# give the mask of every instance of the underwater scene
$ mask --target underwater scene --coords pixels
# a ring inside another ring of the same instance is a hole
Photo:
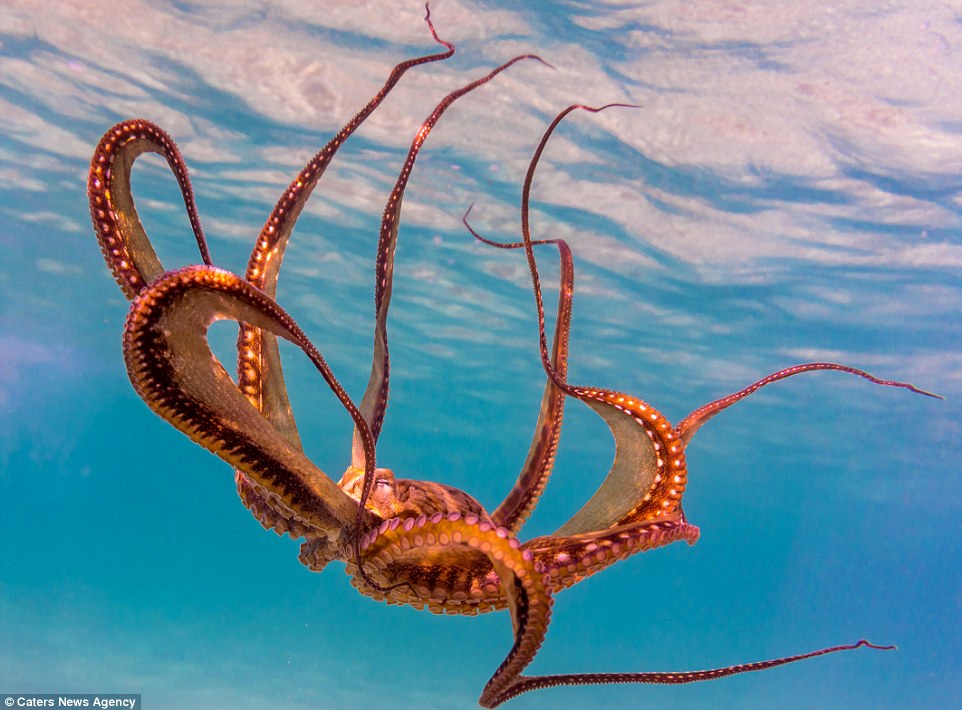
[[[894,708],[951,706],[962,698],[962,7],[928,0],[497,2],[450,0],[418,1],[5,0],[0,8],[0,652],[0,692],[7,707],[32,694],[136,694],[145,708],[476,708],[480,702],[514,708]],[[537,304],[525,248],[496,249],[471,235],[500,243],[522,241],[522,190],[541,138],[566,106],[609,106],[567,114],[543,147],[524,207],[531,240],[563,240],[570,248],[574,284],[556,246],[534,244],[548,344],[568,347],[542,363]],[[873,643],[783,665],[689,684],[579,684],[523,679],[564,674],[568,681],[642,680],[802,655],[864,641]],[[238,368],[238,324],[246,318],[287,333],[278,350]],[[708,411],[700,407],[801,363],[837,363],[873,375],[810,367]],[[316,186],[298,173],[366,104],[372,110],[333,143]],[[398,514],[401,491],[448,504]],[[255,251],[277,224],[287,249]],[[189,176],[197,210],[193,220],[182,196]],[[118,231],[135,246],[111,254]],[[175,176],[177,148],[188,171]],[[201,225],[210,266],[197,246]]]

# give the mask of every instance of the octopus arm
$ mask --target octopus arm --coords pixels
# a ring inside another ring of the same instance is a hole
[[[247,322],[293,342],[305,352],[352,416],[359,417],[356,408],[331,374],[326,362],[292,319],[273,300],[237,276],[214,267],[194,266],[163,274],[140,294],[133,305],[125,327],[124,354],[130,379],[137,392],[154,411],[198,443],[244,473],[275,498],[278,505],[291,513],[317,537],[339,538],[343,530],[349,529],[357,514],[357,504],[290,442],[245,398],[210,349],[206,331],[215,320],[228,319]],[[376,524],[375,516],[369,513],[367,524]]]

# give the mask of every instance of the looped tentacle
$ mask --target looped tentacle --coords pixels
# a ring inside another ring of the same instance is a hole
[[[940,395],[920,389],[911,384],[892,380],[882,380],[862,370],[839,364],[824,362],[816,362],[798,365],[777,371],[761,379],[741,390],[699,407],[683,419],[676,427],[676,432],[686,446],[696,431],[706,422],[720,412],[769,384],[801,373],[826,370],[838,371],[858,376],[882,386],[905,388],[915,393],[935,398],[942,399]]]
[[[249,476],[274,497],[273,503],[287,512],[303,528],[301,532],[343,544],[342,531],[352,528],[357,515],[357,504],[302,454],[243,396],[210,349],[206,334],[213,321],[224,319],[246,322],[291,341],[305,352],[358,425],[365,425],[355,405],[333,376],[327,363],[290,316],[265,294],[234,274],[213,267],[195,266],[163,274],[142,291],[133,304],[125,327],[124,354],[130,379],[136,391],[155,412],[196,442]],[[380,519],[367,511],[367,525],[375,525]],[[368,432],[368,441],[373,452],[373,443]]]
[[[175,143],[167,133],[151,122],[143,119],[133,119],[116,124],[105,133],[95,150],[88,176],[88,196],[93,227],[106,262],[126,297],[131,300],[148,284],[165,271],[147,236],[134,204],[130,182],[131,168],[137,157],[147,152],[156,153],[164,157],[176,178],[186,207],[188,218],[204,263],[210,265],[212,261],[200,222],[186,165]]]

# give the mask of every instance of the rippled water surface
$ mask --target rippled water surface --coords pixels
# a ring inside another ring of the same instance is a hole
[[[538,359],[533,301],[522,255],[476,245],[459,222],[471,202],[473,224],[492,238],[518,238],[520,181],[545,126],[568,103],[632,102],[642,107],[570,116],[550,144],[535,181],[531,223],[536,237],[564,237],[574,249],[577,273],[570,381],[634,393],[677,421],[695,407],[797,361],[832,359],[941,393],[943,402],[832,373],[809,374],[777,384],[710,421],[689,448],[685,513],[703,537],[633,558],[558,596],[551,629],[531,673],[699,669],[782,656],[864,638],[900,646],[898,652],[854,652],[691,687],[564,687],[521,696],[510,707],[939,707],[960,696],[962,393],[962,13],[955,2],[602,2],[474,3],[439,0],[431,8],[438,32],[458,46],[454,59],[415,68],[339,153],[296,228],[277,294],[358,398],[371,363],[373,253],[380,214],[409,142],[438,99],[516,54],[535,51],[555,68],[524,61],[454,105],[431,135],[413,173],[402,215],[391,326],[394,379],[378,460],[401,475],[463,487],[492,510],[509,490],[527,451],[545,380]],[[151,708],[469,707],[512,645],[507,614],[454,619],[378,604],[355,593],[337,563],[316,575],[297,563],[297,543],[263,531],[237,499],[230,469],[149,412],[127,381],[119,345],[127,304],[105,267],[90,225],[84,184],[92,150],[107,127],[124,118],[148,117],[174,136],[188,163],[215,263],[240,273],[273,202],[311,155],[374,94],[395,62],[435,50],[418,2],[6,2],[0,12],[0,572],[0,692],[134,692]],[[591,410],[571,401],[555,474],[523,538],[554,531],[592,494],[612,461],[612,438]],[[284,363],[301,433],[311,457],[336,479],[349,460],[351,423],[306,360],[290,350]],[[198,262],[176,185],[161,160],[147,156],[134,168],[134,199],[166,266]],[[230,365],[231,324],[213,328],[218,354]],[[558,280],[552,252],[541,258],[546,285]]]

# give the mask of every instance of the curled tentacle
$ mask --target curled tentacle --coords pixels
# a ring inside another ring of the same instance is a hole
[[[552,131],[569,112],[584,106],[571,106],[560,114],[548,128],[532,160],[526,176],[522,200],[522,237],[531,274],[538,315],[541,361],[550,381],[565,394],[578,398],[594,409],[608,423],[616,442],[615,460],[607,477],[593,498],[554,535],[538,538],[525,545],[546,572],[546,582],[551,591],[569,586],[633,553],[679,540],[695,541],[699,531],[685,522],[680,505],[687,479],[683,433],[690,433],[709,417],[767,383],[807,369],[840,369],[869,378],[879,384],[904,386],[919,392],[913,386],[880,380],[850,368],[826,364],[803,365],[801,370],[778,373],[737,394],[694,412],[677,431],[656,409],[629,395],[607,390],[570,386],[548,353],[541,288],[528,222],[531,181],[538,162]],[[704,671],[672,673],[587,673],[526,678],[521,676],[493,697],[495,706],[527,691],[560,685],[620,683],[685,683],[709,680],[739,673],[763,670],[829,653],[866,646],[885,649],[862,640],[854,645],[833,647],[795,656]],[[573,270],[568,267],[567,249],[556,242],[562,255],[561,301],[569,300],[558,312],[570,319],[570,301],[573,291]]]
[[[93,226],[107,264],[126,297],[131,300],[148,284],[165,271],[147,236],[134,204],[130,182],[131,169],[135,159],[146,152],[157,153],[165,158],[176,178],[186,207],[189,220],[204,263],[210,265],[211,261],[205,237],[200,222],[186,166],[175,143],[167,133],[151,122],[143,119],[133,119],[116,124],[104,134],[94,153],[88,177],[88,196]]]
[[[265,294],[234,274],[213,267],[197,266],[165,273],[144,289],[133,304],[125,326],[124,355],[131,382],[142,399],[159,415],[202,446],[240,470],[276,497],[276,503],[315,536],[343,544],[341,532],[352,527],[357,515],[357,504],[297,449],[243,396],[212,352],[207,341],[207,330],[215,320],[226,319],[247,322],[291,341],[305,352],[360,428],[366,424],[346,392],[334,378],[326,362],[289,315]],[[366,510],[367,525],[377,524],[378,518]],[[373,442],[368,431],[367,439],[373,453]],[[373,455],[367,465],[375,466]]]
[[[508,531],[469,515],[439,513],[414,519],[386,521],[365,535],[361,542],[362,565],[370,568],[370,576],[403,574],[405,585],[419,591],[430,600],[432,593],[441,597],[433,600],[434,604],[470,605],[475,598],[491,595],[510,608],[514,629],[514,643],[507,656],[486,685],[479,700],[483,707],[494,707],[510,697],[513,689],[524,678],[520,674],[534,657],[542,644],[550,621],[551,595],[532,553],[524,549]],[[432,565],[426,560],[436,560],[449,551],[463,552],[484,563],[475,573],[469,572],[459,580],[462,599],[454,599],[448,590],[432,591],[436,579]]]
[[[941,399],[941,396],[918,388],[910,384],[892,380],[882,380],[864,371],[843,365],[824,362],[816,362],[793,366],[771,374],[739,391],[704,405],[695,410],[684,418],[676,427],[676,432],[683,442],[687,445],[696,431],[706,422],[718,413],[767,385],[782,379],[806,372],[825,370],[834,370],[862,377],[878,385],[904,388],[918,394]]]

